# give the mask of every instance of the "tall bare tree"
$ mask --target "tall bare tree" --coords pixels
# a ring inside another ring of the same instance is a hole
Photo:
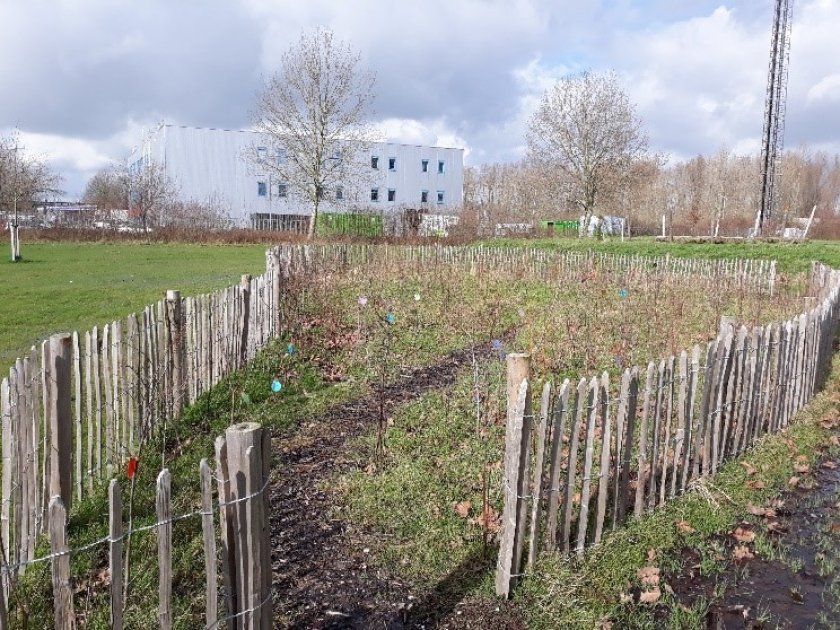
[[[99,211],[110,212],[115,210],[128,208],[128,185],[127,170],[110,167],[102,169],[93,175],[86,185],[83,197],[85,203],[96,205]]]
[[[301,36],[298,43],[284,53],[279,70],[267,81],[257,98],[252,120],[255,129],[271,140],[272,155],[260,155],[259,147],[254,147],[251,158],[258,168],[268,172],[286,185],[288,193],[308,203],[312,209],[308,238],[313,238],[320,207],[325,200],[342,203],[346,198],[345,192],[359,187],[371,167],[365,163],[367,147],[374,135],[367,122],[371,115],[375,76],[361,68],[360,55],[347,44],[336,40],[331,31],[317,30]]]
[[[538,109],[531,118],[526,138],[529,160],[540,167],[562,173],[568,182],[568,201],[578,207],[583,215],[586,229],[599,201],[617,192],[632,174],[634,163],[647,155],[648,139],[633,105],[620,86],[615,73],[599,74],[588,72],[564,77],[545,93]]]
[[[152,225],[164,225],[167,221],[167,211],[177,202],[178,194],[178,189],[176,185],[166,173],[162,165],[152,160],[143,159],[133,165],[126,166],[124,172],[118,176],[124,179],[127,190],[128,208],[130,213],[140,218],[141,229],[145,234]]]

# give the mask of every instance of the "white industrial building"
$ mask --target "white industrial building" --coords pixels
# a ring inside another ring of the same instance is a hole
[[[228,210],[232,224],[243,227],[284,227],[311,214],[311,207],[291,193],[287,184],[259,166],[259,161],[282,160],[283,155],[273,148],[270,141],[257,132],[180,126],[163,124],[151,132],[129,161],[135,168],[145,160],[160,164],[179,192],[180,199],[185,202],[214,203]],[[364,156],[359,156],[359,163],[370,172],[363,175],[366,182],[363,190],[345,191],[327,191],[321,209],[328,213],[367,210],[384,215],[409,210],[435,214],[450,214],[462,205],[463,187],[463,149],[376,142],[369,145]],[[261,160],[247,159],[256,151]]]

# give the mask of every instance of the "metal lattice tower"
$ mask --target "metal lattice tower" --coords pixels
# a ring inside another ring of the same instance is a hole
[[[754,234],[759,235],[766,219],[772,216],[777,204],[776,194],[780,175],[780,164],[784,142],[785,107],[787,92],[788,66],[790,49],[791,13],[792,0],[776,0],[771,43],[761,156],[761,187],[760,204],[756,220]]]

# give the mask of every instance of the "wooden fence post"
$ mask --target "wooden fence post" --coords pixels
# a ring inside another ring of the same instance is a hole
[[[240,325],[240,330],[241,334],[239,352],[240,350],[239,363],[239,367],[244,366],[249,356],[248,349],[249,337],[249,333],[251,278],[250,274],[243,274],[240,283],[240,297],[241,305],[240,314],[241,318]]]
[[[170,630],[172,626],[172,612],[171,608],[172,586],[172,533],[171,510],[171,477],[168,469],[162,469],[159,474],[157,480],[156,512],[157,518],[159,581],[159,606],[158,610],[159,628],[163,630]]]
[[[76,624],[74,615],[72,590],[70,582],[70,558],[66,533],[67,511],[60,496],[53,496],[49,505],[49,533],[52,558],[52,572],[55,624],[56,630],[73,630]]]
[[[505,470],[505,501],[502,532],[496,578],[496,591],[498,595],[508,597],[520,570],[527,513],[527,501],[524,490],[527,484],[528,461],[530,450],[530,431],[532,425],[530,395],[528,380],[530,373],[530,354],[507,354],[507,412]]]
[[[167,312],[167,317],[170,334],[172,370],[172,397],[171,406],[173,417],[180,414],[183,408],[184,384],[184,344],[182,324],[182,305],[180,291],[176,290],[167,290],[166,294]]]
[[[232,627],[253,630],[267,630],[271,628],[272,620],[268,509],[268,495],[266,491],[270,462],[266,459],[270,452],[269,435],[258,423],[247,422],[231,426],[226,431],[223,445],[217,444],[217,453],[226,452],[226,468],[219,471],[225,478],[224,482],[227,492],[222,507],[226,519],[232,519],[222,527],[223,549],[230,583],[233,587],[232,609],[228,609],[228,616],[237,615]]]
[[[64,511],[70,509],[72,498],[72,446],[71,373],[71,337],[68,333],[50,337],[49,409],[50,451],[50,497],[61,496]]]
[[[216,565],[216,549],[212,507],[212,478],[210,469],[206,459],[202,459],[199,466],[200,472],[203,542],[205,557],[206,591],[206,624],[209,628],[218,620],[218,591]]]
[[[111,583],[110,587],[111,605],[111,630],[121,630],[123,623],[122,615],[123,611],[123,579],[122,537],[123,533],[122,524],[122,506],[120,485],[116,479],[111,479],[109,486],[109,568]]]

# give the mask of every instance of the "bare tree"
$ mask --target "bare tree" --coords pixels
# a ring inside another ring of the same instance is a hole
[[[283,55],[280,69],[266,83],[258,95],[252,121],[255,129],[271,140],[273,155],[260,155],[260,147],[254,147],[251,157],[257,167],[270,173],[287,187],[287,192],[311,205],[312,213],[309,229],[309,238],[313,238],[319,210],[323,201],[344,202],[349,191],[360,186],[370,169],[365,162],[368,143],[374,139],[367,121],[371,114],[375,77],[360,67],[360,55],[352,50],[348,44],[335,40],[332,31],[319,30],[301,36],[300,41]]]
[[[85,203],[96,205],[99,211],[110,212],[121,209],[128,209],[128,183],[127,170],[110,167],[99,170],[87,183],[83,197]]]
[[[557,82],[544,96],[538,110],[531,118],[527,135],[528,155],[531,162],[549,170],[561,172],[569,182],[569,201],[583,212],[585,230],[599,201],[617,192],[633,172],[633,162],[646,157],[648,144],[647,136],[631,102],[620,86],[615,73],[599,74],[584,72],[578,75],[570,75]]]
[[[155,161],[143,158],[132,165],[127,165],[124,171],[118,176],[123,177],[126,185],[129,212],[140,219],[141,229],[145,234],[151,225],[164,225],[167,220],[167,211],[177,202],[178,190],[175,184],[166,173],[164,167]]]
[[[63,192],[59,188],[62,178],[51,170],[45,159],[27,153],[20,143],[19,134],[16,132],[6,137],[0,136],[0,207],[10,219],[8,223],[11,240],[11,260],[16,261],[21,259],[18,227],[20,213],[30,214],[37,203],[59,195]]]

